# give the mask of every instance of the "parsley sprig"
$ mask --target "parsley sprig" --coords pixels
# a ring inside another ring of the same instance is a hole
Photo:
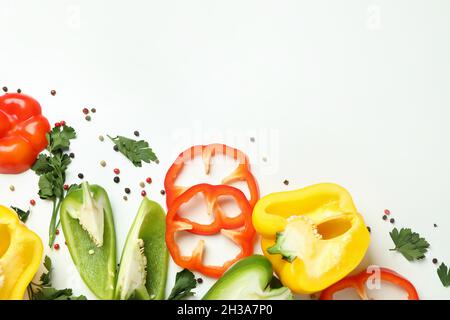
[[[49,241],[48,245],[51,247],[56,236],[57,220],[57,215],[65,193],[64,188],[66,177],[66,171],[71,161],[70,156],[66,153],[70,147],[70,140],[76,138],[76,131],[71,127],[65,125],[61,126],[55,126],[47,135],[48,146],[47,147],[47,153],[41,153],[32,168],[39,177],[39,195],[41,199],[47,199],[53,201],[53,206],[52,215],[49,228]]]
[[[195,295],[191,290],[197,287],[197,282],[193,273],[187,269],[185,269],[177,273],[176,278],[175,284],[167,300],[181,300],[187,297]]]
[[[125,136],[117,136],[114,138],[108,135],[111,140],[117,147],[119,152],[120,152],[124,155],[132,162],[134,166],[138,167],[142,167],[142,161],[148,163],[152,162],[157,162],[158,160],[157,156],[149,146],[149,143],[143,140],[139,140],[139,141],[124,137]]]
[[[442,262],[437,271],[437,273],[444,287],[446,287],[450,286],[450,269],[443,263]]]
[[[47,255],[44,260],[44,266],[47,272],[42,273],[40,277],[40,283],[38,284],[31,282],[27,289],[28,295],[30,300],[86,300],[86,297],[82,295],[78,296],[73,296],[72,289],[65,289],[59,290],[52,287],[51,277],[52,267],[52,261]]]
[[[422,237],[417,233],[412,231],[408,228],[403,228],[398,231],[396,227],[389,233],[395,245],[395,248],[389,250],[399,252],[409,261],[419,260],[424,258],[427,251],[429,247],[429,243]]]

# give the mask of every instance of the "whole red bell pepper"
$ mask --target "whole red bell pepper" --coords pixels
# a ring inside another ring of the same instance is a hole
[[[193,146],[180,154],[169,169],[166,175],[164,184],[166,192],[166,199],[167,207],[169,208],[176,198],[185,191],[188,187],[176,185],[176,181],[187,162],[192,160],[198,156],[202,156],[206,174],[209,174],[211,167],[211,158],[220,154],[237,160],[239,164],[233,172],[222,180],[222,184],[227,185],[237,181],[246,181],[250,193],[250,197],[249,201],[252,208],[253,208],[259,198],[259,189],[256,180],[250,170],[250,165],[248,157],[241,151],[223,144],[210,144],[208,145],[201,145]]]
[[[12,94],[6,94],[0,97],[0,173],[14,174],[23,172],[29,169],[35,161],[37,156],[48,145],[46,135],[50,130],[50,126],[48,120],[42,115],[41,106],[34,98],[23,94],[14,93]]]
[[[366,284],[370,277],[377,276],[370,270],[365,270],[356,275],[347,277],[334,284],[323,291],[320,296],[320,300],[334,300],[334,294],[348,288],[354,288],[361,299],[366,300],[368,299],[366,288]],[[378,280],[386,281],[400,287],[406,291],[408,295],[408,300],[420,300],[417,291],[412,283],[394,271],[387,268],[380,268],[378,273],[380,278]]]
[[[170,253],[175,263],[181,267],[200,272],[208,276],[215,277],[219,277],[233,264],[240,259],[252,255],[253,251],[255,235],[255,231],[252,224],[252,209],[244,194],[240,190],[230,186],[224,185],[215,186],[207,184],[199,184],[190,188],[174,200],[169,209],[166,220],[166,242]],[[220,233],[227,237],[241,247],[240,253],[234,258],[219,266],[203,265],[204,240],[200,240],[196,248],[193,252],[191,256],[183,256],[175,239],[175,234],[180,231],[187,231],[194,234],[209,235]],[[202,193],[209,203],[215,218],[214,222],[208,225],[196,223],[179,215],[179,209],[183,204],[188,202],[199,193]],[[229,218],[215,206],[215,203],[220,196],[229,196],[233,198],[241,210],[241,214],[234,218]]]

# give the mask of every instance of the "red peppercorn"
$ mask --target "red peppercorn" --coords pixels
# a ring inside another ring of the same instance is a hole
[[[150,184],[152,183],[152,179],[149,177],[147,177],[146,180],[147,183]]]
[[[56,235],[59,235],[60,232],[59,229],[56,229],[55,232]]]
[[[145,190],[142,190],[141,193],[141,194],[144,198],[147,194]]]
[[[82,112],[85,114],[88,114],[89,113],[89,109],[87,108],[83,108]]]
[[[35,206],[36,202],[34,199],[31,199],[30,201],[30,205]]]
[[[390,210],[386,209],[385,208],[384,212],[386,215],[390,215]]]
[[[63,120],[64,121],[60,121],[60,126],[65,126],[66,124],[67,123]]]
[[[120,174],[120,169],[116,168],[115,167],[114,172],[116,175]]]
[[[55,127],[59,127],[62,125],[58,122],[54,124]]]
[[[55,250],[59,250],[60,248],[59,244],[54,244],[54,246],[53,246]]]
[[[65,184],[63,187],[64,190],[68,190],[69,189],[69,185]]]

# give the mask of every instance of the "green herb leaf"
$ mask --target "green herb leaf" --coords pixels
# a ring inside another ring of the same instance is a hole
[[[425,257],[425,253],[427,252],[429,247],[429,243],[417,233],[413,232],[408,228],[403,228],[399,231],[395,227],[390,235],[396,247],[390,250],[394,251],[395,250],[401,253],[407,260],[412,261],[422,259]]]
[[[196,288],[197,284],[195,277],[193,273],[187,269],[185,269],[177,273],[176,278],[175,284],[168,299],[169,300],[181,300],[184,298],[195,295],[193,294],[192,289]]]
[[[71,127],[63,125],[65,126],[54,127],[47,135],[48,146],[47,149],[50,153],[54,153],[66,151],[70,148],[70,140],[76,138],[76,134],[75,130]]]
[[[11,210],[12,208],[17,214],[20,220],[24,223],[26,223],[30,214],[30,210],[25,211],[17,207],[11,206]]]
[[[137,141],[132,139],[121,136],[118,136],[114,138],[108,135],[112,142],[117,146],[119,151],[124,155],[132,162],[134,166],[138,167],[142,167],[142,161],[147,162],[145,163],[155,162],[158,160],[156,155],[153,151],[149,146],[148,142],[141,140]]]
[[[44,266],[47,271],[42,274],[40,278],[40,284],[31,283],[28,288],[28,292],[30,300],[86,300],[86,297],[82,295],[80,296],[73,296],[72,289],[65,289],[59,290],[52,287],[51,281],[52,263],[50,258],[47,255],[44,260]]]
[[[446,287],[450,286],[450,269],[443,263],[442,262],[437,271],[437,273],[444,287]]]
[[[39,177],[39,189],[38,193],[41,199],[48,199],[53,201],[53,209],[52,216],[49,228],[49,246],[51,247],[54,241],[57,217],[60,204],[64,197],[64,187],[66,176],[66,171],[71,162],[70,156],[64,152],[70,148],[70,141],[76,137],[75,129],[65,126],[54,127],[47,135],[48,144],[47,149],[50,155],[44,154],[40,154],[32,168]]]

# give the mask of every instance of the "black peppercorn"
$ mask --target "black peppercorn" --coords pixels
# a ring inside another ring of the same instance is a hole
[[[369,233],[371,233],[371,229],[368,225],[367,228],[367,229]]]
[[[130,188],[125,188],[124,190],[126,194],[130,194],[131,191]]]
[[[161,195],[165,195],[166,191],[165,193],[165,190],[162,190],[160,191]]]
[[[439,261],[435,258],[432,259],[433,264],[437,264],[438,262]]]
[[[50,92],[52,96],[55,96],[56,95],[56,91],[55,90],[51,90],[51,92]]]
[[[395,219],[393,218],[391,218],[390,221],[391,224],[395,223]]]
[[[78,176],[79,179],[83,179],[84,177],[85,176],[81,173],[79,173]]]
[[[383,220],[385,220],[386,221],[388,217],[386,216],[388,215],[383,215]]]
[[[19,93],[19,94],[23,91],[20,89],[21,88],[17,89],[17,93]]]
[[[137,137],[141,136],[140,135],[139,131],[134,131],[134,135]]]
[[[203,283],[203,279],[202,278],[198,278],[197,281],[198,284],[202,284]]]
[[[284,180],[283,182],[285,185],[289,185],[289,181],[288,180]]]
[[[115,176],[113,180],[114,180],[115,183],[119,183],[120,182],[120,178],[117,176]]]
[[[119,147],[116,145],[113,146],[114,151],[118,152],[119,151]]]
[[[69,157],[73,159],[74,157],[75,159],[75,154],[73,152],[69,154]]]
[[[5,86],[4,85],[3,90],[4,92],[8,92],[8,88]]]

